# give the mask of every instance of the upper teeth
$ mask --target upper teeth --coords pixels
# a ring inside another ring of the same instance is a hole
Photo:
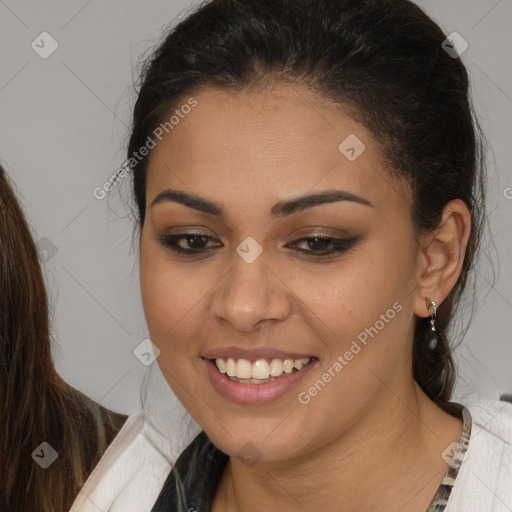
[[[228,376],[243,379],[267,379],[270,377],[279,377],[283,372],[287,373],[291,373],[294,367],[299,370],[309,362],[311,358],[299,359],[295,360],[289,359],[273,359],[270,363],[265,359],[260,359],[253,362],[245,359],[240,359],[236,360],[232,358],[225,359],[223,358],[217,358],[215,361],[217,367],[221,373],[226,373]]]

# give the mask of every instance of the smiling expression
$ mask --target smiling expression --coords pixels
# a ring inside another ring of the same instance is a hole
[[[234,456],[248,441],[259,447],[265,460],[283,460],[328,443],[360,419],[372,405],[393,399],[382,382],[395,383],[398,389],[411,382],[412,298],[418,277],[418,247],[411,218],[411,195],[408,186],[389,173],[377,142],[367,130],[337,106],[303,87],[282,84],[259,90],[231,92],[205,88],[194,95],[198,106],[156,145],[148,164],[145,220],[141,235],[141,294],[151,338],[161,351],[158,362],[167,381],[181,402],[219,448]],[[298,400],[349,349],[363,330],[371,328],[393,305],[400,304],[400,311],[344,366],[306,406]]]

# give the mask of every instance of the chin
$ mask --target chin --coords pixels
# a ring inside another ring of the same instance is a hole
[[[203,428],[214,445],[232,458],[239,459],[249,464],[255,463],[274,462],[284,461],[301,454],[294,452],[299,449],[304,450],[304,446],[308,444],[301,434],[304,430],[297,427],[292,428],[285,423],[293,421],[291,414],[288,418],[284,416],[270,419],[238,419],[231,421],[223,421],[222,425],[213,423],[210,417]]]

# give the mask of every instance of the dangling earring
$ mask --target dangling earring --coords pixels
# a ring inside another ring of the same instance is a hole
[[[436,331],[435,324],[436,315],[437,309],[437,303],[434,301],[432,301],[428,298],[426,298],[426,306],[428,311],[430,311],[431,307],[433,309],[433,313],[431,313],[430,322],[431,326],[431,330],[435,332]]]
[[[432,336],[428,344],[430,350],[435,350],[437,346],[438,341],[436,333],[435,321],[436,317],[437,308],[437,304],[435,301],[431,301],[429,298],[425,298],[426,300],[426,305],[428,312],[432,308],[434,313],[431,313],[430,322],[431,326]]]

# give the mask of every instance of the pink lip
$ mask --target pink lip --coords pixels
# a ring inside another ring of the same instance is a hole
[[[248,384],[240,383],[230,380],[227,375],[220,372],[213,361],[207,359],[203,359],[208,371],[210,380],[217,391],[225,397],[233,402],[240,404],[265,404],[277,400],[282,397],[293,389],[317,363],[317,359],[313,359],[299,371],[288,374],[284,374],[278,379],[271,382],[259,384]]]
[[[291,360],[304,359],[314,357],[310,354],[302,354],[280,351],[269,347],[265,347],[253,349],[244,349],[237,347],[226,347],[207,351],[200,356],[207,359],[225,358],[223,359],[232,358],[239,359],[241,358],[253,361],[260,359],[271,359],[275,358],[280,359],[293,359]]]

